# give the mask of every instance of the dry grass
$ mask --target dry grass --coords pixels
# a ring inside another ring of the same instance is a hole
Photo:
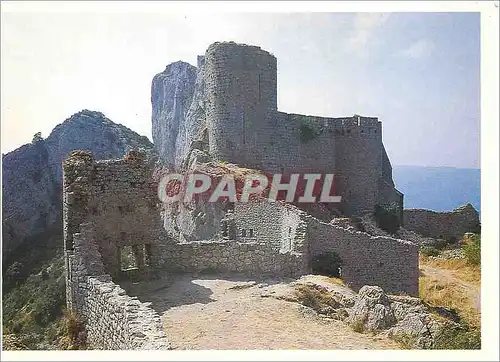
[[[74,350],[85,349],[86,347],[86,333],[83,321],[73,314],[65,310],[64,313],[64,335],[59,339],[59,344],[62,349]]]
[[[474,307],[474,302],[467,292],[463,290],[461,286],[456,283],[445,283],[432,277],[421,277],[419,281],[419,295],[421,299],[433,306],[440,306],[455,310],[470,324],[474,326],[480,326],[480,312]]]
[[[326,281],[330,283],[342,286],[345,286],[345,283],[343,279],[335,277],[329,277],[325,276],[324,279]]]
[[[456,260],[433,260],[421,256],[420,261],[420,266],[422,270],[426,270],[426,267],[432,268],[438,272],[431,275],[422,275],[419,280],[419,295],[421,299],[433,306],[442,306],[451,309],[455,309],[466,322],[470,325],[476,327],[480,327],[480,312],[476,305],[475,290],[478,290],[480,286],[480,267],[472,266],[462,259]]]
[[[415,336],[408,334],[397,334],[392,337],[392,338],[399,344],[401,348],[406,350],[415,349],[417,339]]]
[[[295,295],[297,299],[300,303],[317,311],[323,308],[328,306],[332,303],[332,299],[330,294],[325,290],[318,286],[313,284],[300,284],[295,286]]]
[[[420,265],[427,265],[435,268],[444,269],[452,272],[455,277],[466,282],[473,284],[478,287],[480,287],[481,279],[481,267],[478,265],[471,265],[467,263],[466,259],[431,259],[421,254],[419,259]]]

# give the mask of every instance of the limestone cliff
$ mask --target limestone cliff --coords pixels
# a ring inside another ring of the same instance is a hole
[[[168,65],[164,71],[158,74],[153,78],[151,90],[152,114],[152,136],[155,147],[165,164],[171,167],[178,168],[182,163],[184,154],[189,146],[188,137],[192,132],[187,122],[187,114],[190,109],[195,87],[197,72],[197,68],[185,62],[179,61]]]
[[[152,151],[152,143],[145,137],[140,135],[121,125],[114,123],[99,112],[84,110],[75,114],[56,127],[46,139],[38,139],[31,144],[27,144],[2,156],[3,170],[2,180],[3,184],[2,196],[3,204],[3,254],[4,258],[25,240],[48,230],[53,226],[60,225],[61,213],[61,186],[62,174],[61,167],[62,161],[71,150],[79,149],[92,151],[96,159],[105,159],[122,157],[128,150],[140,148]]]

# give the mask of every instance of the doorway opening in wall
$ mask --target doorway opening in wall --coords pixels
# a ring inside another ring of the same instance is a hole
[[[337,253],[333,252],[327,252],[316,256],[311,260],[310,267],[313,274],[322,275],[330,277],[342,278],[342,261],[340,257]]]
[[[143,245],[125,246],[119,249],[120,259],[120,267],[122,271],[126,271],[132,269],[140,269],[143,267],[147,267],[151,265],[151,257],[152,253],[151,248],[151,244],[141,244]]]
[[[133,250],[132,246],[125,246],[119,249],[120,256],[120,267],[122,271],[127,271],[125,270],[133,269],[138,267],[136,257]]]

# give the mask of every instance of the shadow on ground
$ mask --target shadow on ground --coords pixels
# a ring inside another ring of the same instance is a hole
[[[153,309],[160,314],[174,307],[192,304],[207,304],[216,301],[210,288],[203,286],[203,280],[220,280],[234,282],[235,287],[244,286],[247,282],[249,286],[261,283],[268,285],[272,285],[291,280],[287,279],[267,278],[251,278],[238,274],[217,274],[208,273],[204,274],[180,274],[166,275],[156,280],[138,282],[126,281],[121,281],[120,286],[125,289],[128,295],[137,297],[141,302],[145,303],[150,302]]]

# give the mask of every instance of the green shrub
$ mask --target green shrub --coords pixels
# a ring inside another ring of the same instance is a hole
[[[447,240],[442,238],[438,238],[440,239],[436,239],[434,246],[437,250],[444,250],[449,244]]]
[[[396,334],[392,336],[392,339],[397,342],[402,347],[400,348],[408,350],[410,349],[414,349],[416,348],[417,340],[416,336],[409,334],[399,333],[401,334]]]
[[[479,328],[473,328],[463,323],[461,325],[456,327],[443,329],[442,333],[438,335],[435,341],[433,349],[462,350],[481,349],[481,332]]]
[[[387,207],[383,207],[379,205],[375,205],[374,216],[378,227],[387,232],[391,234],[395,234],[400,226],[399,214],[397,208],[393,206]]]
[[[350,223],[355,227],[357,231],[366,232],[366,230],[362,220],[360,217],[351,217],[350,219]]]
[[[32,139],[32,143],[34,144],[38,142],[43,140],[43,138],[41,132],[37,132],[37,134],[36,132]]]
[[[302,124],[300,127],[300,140],[304,143],[305,143],[316,138],[317,136],[317,134],[313,127],[310,127],[312,126],[306,124]]]
[[[421,247],[421,253],[426,256],[438,256],[440,253],[440,251],[434,247],[431,246]]]
[[[472,242],[469,244],[464,245],[463,250],[468,263],[472,265],[480,265],[481,261],[481,256],[480,235],[477,235],[477,234],[472,236]]]

